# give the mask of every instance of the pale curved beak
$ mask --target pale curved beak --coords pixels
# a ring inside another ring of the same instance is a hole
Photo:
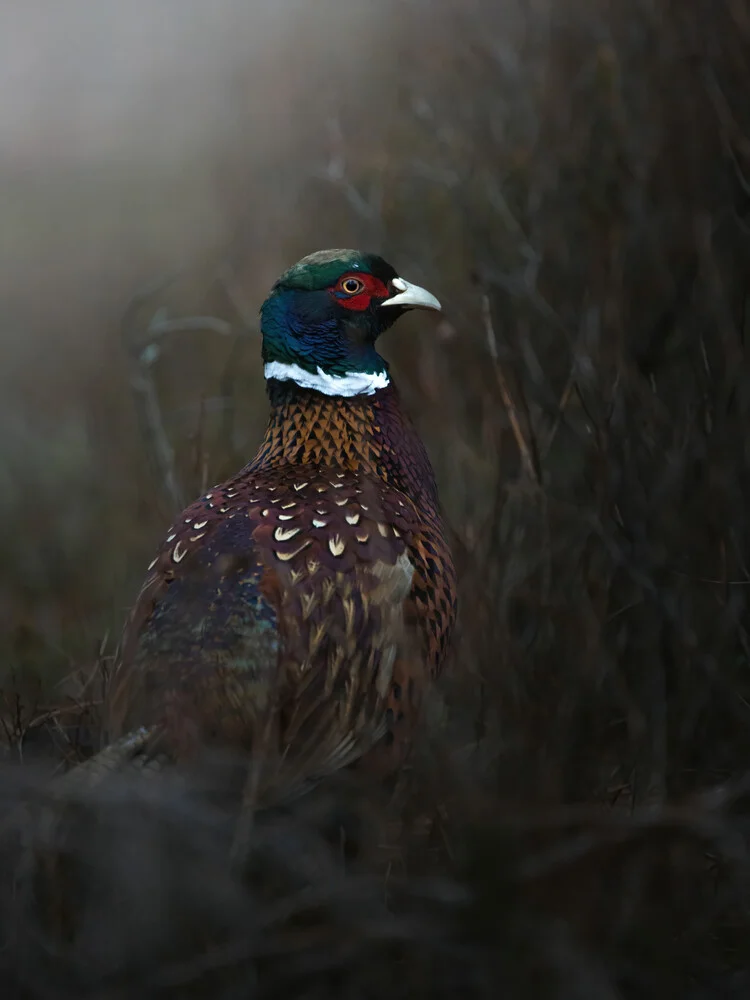
[[[404,308],[419,308],[437,311],[441,311],[441,305],[437,298],[425,289],[400,277],[395,277],[391,282],[392,287],[397,290],[397,294],[382,302],[380,306],[400,306]]]

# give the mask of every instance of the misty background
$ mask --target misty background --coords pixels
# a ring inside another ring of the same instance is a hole
[[[140,866],[168,856],[161,829],[121,868],[97,853],[97,880],[151,889],[132,903],[163,929],[182,905],[202,922],[205,884],[245,951],[229,995],[314,996],[740,997],[748,990],[747,798],[750,749],[748,478],[750,202],[750,9],[746,0],[273,0],[65,0],[0,2],[0,720],[5,738],[3,801],[97,749],[98,688],[147,565],[176,508],[253,457],[266,417],[257,310],[279,272],[312,249],[350,246],[375,251],[442,300],[442,318],[408,317],[381,344],[433,459],[460,572],[461,616],[453,656],[430,711],[410,816],[396,818],[397,855],[343,876],[331,858],[311,869],[319,904],[304,929],[247,944],[248,906],[260,922],[278,912],[233,896],[202,839],[187,904],[166,877],[155,889]],[[39,985],[37,940],[7,974],[35,996],[79,995],[81,967],[92,995],[119,995],[131,945],[115,960],[108,945],[132,939],[94,907],[102,937]],[[157,944],[129,987],[161,996]],[[288,830],[276,839],[296,860],[297,842]],[[201,979],[191,965],[178,983]],[[235,952],[218,962],[237,972]]]

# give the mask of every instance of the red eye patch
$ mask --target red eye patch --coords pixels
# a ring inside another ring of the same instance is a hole
[[[378,298],[387,299],[391,293],[385,284],[379,279],[370,274],[364,273],[351,272],[342,276],[331,290],[332,295],[340,305],[353,311],[364,311],[369,308],[372,298]],[[355,292],[349,289],[359,288]]]

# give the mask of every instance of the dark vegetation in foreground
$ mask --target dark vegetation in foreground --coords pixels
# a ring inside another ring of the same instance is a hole
[[[215,253],[203,247],[175,280],[152,283],[123,310],[126,284],[155,278],[120,252],[97,277],[75,302],[48,294],[23,333],[40,351],[19,350],[4,392],[0,591],[3,673],[0,718],[7,746],[0,784],[3,814],[47,796],[48,778],[96,749],[98,708],[125,606],[174,507],[243,464],[259,439],[265,413],[254,308],[282,266],[314,247],[347,244],[375,249],[445,302],[439,328],[418,320],[384,346],[434,458],[461,572],[461,618],[453,659],[428,713],[422,745],[395,796],[341,782],[260,823],[247,886],[227,877],[223,817],[197,805],[174,781],[116,782],[69,814],[66,844],[75,860],[77,945],[55,947],[46,934],[57,901],[34,903],[11,826],[3,831],[0,967],[3,997],[359,997],[718,998],[750,996],[750,571],[748,437],[750,402],[750,8],[745,0],[482,2],[383,4],[362,66],[324,58],[311,18],[308,59],[295,60],[300,36],[276,38],[273,61],[291,69],[263,101],[293,117],[296,128],[259,162],[252,97],[269,65],[236,74],[230,104],[236,125],[210,165],[235,237]],[[364,31],[368,5],[353,4],[345,30]],[[315,16],[335,25],[339,7],[327,2]]]

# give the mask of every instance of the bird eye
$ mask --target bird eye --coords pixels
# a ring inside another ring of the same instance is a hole
[[[357,294],[363,290],[364,284],[359,280],[352,277],[344,279],[341,283],[341,288],[346,294],[351,295]]]

